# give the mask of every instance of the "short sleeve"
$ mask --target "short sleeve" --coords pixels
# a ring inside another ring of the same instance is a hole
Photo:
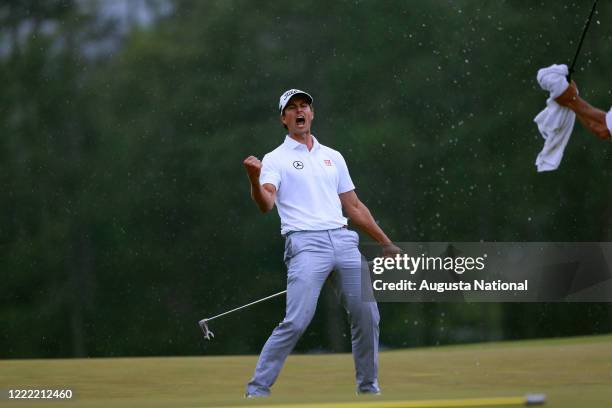
[[[606,119],[606,123],[607,127],[611,134],[612,134],[612,107],[608,113],[607,112]]]
[[[267,154],[264,157],[262,161],[262,169],[260,175],[260,185],[269,184],[273,184],[278,192],[281,180],[281,176],[280,171],[277,165],[274,160],[271,156]]]
[[[355,187],[350,176],[348,168],[346,163],[343,157],[340,153],[337,153],[338,158],[337,159],[338,183],[338,188],[337,193],[341,194],[355,189]]]

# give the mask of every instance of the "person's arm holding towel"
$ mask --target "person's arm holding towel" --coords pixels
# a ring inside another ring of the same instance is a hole
[[[575,82],[572,82],[565,91],[558,97],[554,100],[560,105],[569,108],[576,114],[580,122],[591,132],[601,139],[607,139],[611,138],[612,120],[612,110],[606,114],[605,112],[592,106],[582,98],[578,94]]]

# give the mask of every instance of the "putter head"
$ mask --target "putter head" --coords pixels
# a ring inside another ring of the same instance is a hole
[[[207,319],[203,319],[199,321],[199,325],[203,333],[204,337],[206,340],[210,340],[214,338],[214,334],[208,327],[207,323]]]

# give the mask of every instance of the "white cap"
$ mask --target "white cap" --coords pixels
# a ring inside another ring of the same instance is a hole
[[[289,90],[288,90],[282,94],[279,100],[279,112],[283,113],[282,112],[289,101],[293,96],[298,95],[304,95],[308,100],[309,104],[313,104],[313,99],[311,95],[306,92],[296,89],[291,89]]]

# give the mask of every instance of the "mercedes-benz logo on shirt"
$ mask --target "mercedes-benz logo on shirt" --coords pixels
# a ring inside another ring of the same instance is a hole
[[[294,167],[299,170],[304,168],[304,164],[300,161],[294,161],[293,164]]]

